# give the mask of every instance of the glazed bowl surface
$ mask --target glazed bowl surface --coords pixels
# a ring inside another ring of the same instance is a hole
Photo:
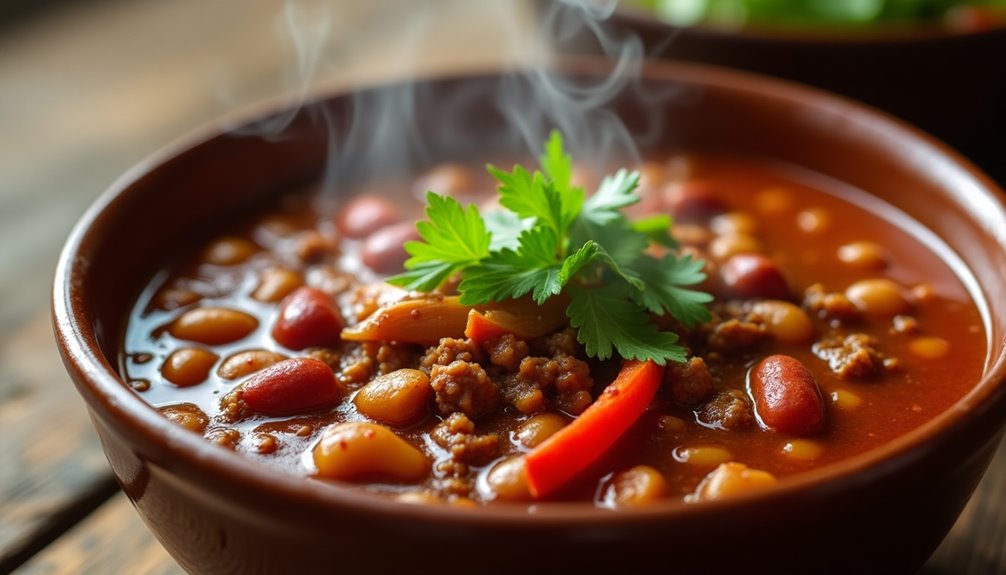
[[[453,565],[472,565],[480,572],[575,572],[665,570],[684,573],[732,570],[829,573],[908,572],[922,564],[953,524],[992,458],[1006,422],[1006,217],[1001,189],[952,150],[909,126],[848,101],[810,89],[741,73],[691,65],[650,63],[604,104],[637,139],[643,157],[651,150],[683,149],[732,153],[793,163],[872,193],[934,231],[967,266],[962,276],[983,309],[990,346],[984,375],[967,396],[923,427],[861,456],[785,480],[767,492],[696,505],[673,502],[615,512],[584,504],[493,505],[478,509],[403,504],[344,485],[326,484],[289,476],[207,442],[162,417],[123,382],[117,364],[125,321],[139,291],[188,237],[211,234],[214,223],[230,219],[295,184],[320,178],[346,132],[372,126],[366,102],[409,100],[416,124],[405,132],[426,135],[423,147],[402,170],[496,154],[525,154],[528,148],[497,103],[502,90],[518,90],[527,74],[491,71],[362,88],[327,95],[296,111],[274,106],[239,123],[221,122],[142,163],[115,183],[84,216],[65,246],[55,277],[53,315],[57,342],[69,374],[86,403],[113,472],[148,526],[182,567],[191,573],[432,572]],[[586,85],[602,84],[613,72],[605,62],[579,59],[549,72],[556,80]],[[250,135],[249,126],[278,125],[261,119],[282,118],[282,130]],[[367,177],[346,168],[340,178]],[[350,157],[342,166],[363,165]]]
[[[621,1],[610,17],[601,23],[602,35],[610,47],[613,40],[638,39],[647,57],[712,64],[766,74],[805,83],[857,99],[894,114],[946,141],[978,164],[1001,183],[1006,182],[1006,141],[1000,136],[1006,129],[1006,23],[969,31],[922,25],[884,26],[852,30],[812,29],[793,27],[723,29],[705,25],[683,27],[673,25],[644,10]],[[580,8],[554,0],[543,0],[538,4],[545,33],[560,51],[568,53],[595,53],[603,50],[596,34],[588,26],[572,26],[578,33],[569,35],[556,32],[584,19]]]

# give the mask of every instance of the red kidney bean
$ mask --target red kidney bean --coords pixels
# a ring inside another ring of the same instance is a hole
[[[272,334],[275,341],[288,348],[298,350],[313,346],[322,346],[338,342],[345,323],[340,311],[332,298],[317,288],[303,286],[290,293],[280,304],[278,317],[273,327]]]
[[[350,200],[341,208],[336,217],[336,224],[339,231],[343,236],[356,239],[365,237],[384,227],[399,221],[401,216],[398,209],[390,200],[374,195],[360,195]]]
[[[819,387],[810,371],[798,359],[784,355],[772,355],[762,360],[751,372],[749,382],[749,390],[756,407],[758,415],[764,425],[779,432],[800,436],[812,435],[822,431],[825,424],[824,404]]]
[[[765,256],[758,254],[737,254],[730,257],[721,267],[720,272],[725,287],[732,296],[745,299],[757,298],[778,299],[788,299],[790,295],[789,287],[785,278],[774,261]]]
[[[670,184],[664,188],[663,195],[664,206],[674,217],[677,222],[699,222],[707,220],[713,216],[727,211],[727,207],[713,185],[702,181],[691,181],[677,182]]]
[[[365,265],[378,273],[387,274],[398,272],[408,257],[403,245],[407,241],[420,239],[414,223],[410,222],[402,222],[381,229],[366,239],[361,249],[361,259]]]
[[[331,407],[339,403],[346,391],[344,387],[336,378],[330,367],[322,361],[310,358],[294,358],[285,360],[268,367],[252,376],[242,385],[242,399],[249,409],[256,413],[271,416],[292,415]]]
[[[453,196],[462,195],[474,191],[475,183],[471,172],[468,167],[460,164],[445,163],[435,167],[416,180],[413,186],[415,196],[425,200],[427,192],[432,191],[442,195]]]

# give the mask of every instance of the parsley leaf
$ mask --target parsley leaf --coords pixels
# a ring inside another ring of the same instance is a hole
[[[560,189],[568,189],[571,184],[573,166],[572,159],[564,150],[561,134],[557,131],[553,131],[544,147],[544,152],[540,159],[543,173]]]
[[[428,192],[426,213],[430,221],[417,222],[417,229],[424,242],[408,241],[403,245],[411,257],[403,264],[407,271],[387,279],[389,283],[414,290],[432,291],[455,272],[474,264],[489,255],[490,236],[476,206],[470,204],[466,211],[455,199]]]
[[[570,302],[565,312],[588,356],[608,360],[615,352],[622,357],[663,363],[686,360],[675,333],[660,331],[650,317],[669,314],[688,327],[711,317],[705,306],[713,297],[688,287],[704,281],[703,261],[671,253],[657,260],[645,251],[653,242],[673,249],[678,246],[669,233],[672,222],[665,214],[631,222],[620,211],[638,201],[639,173],[621,170],[603,179],[596,193],[585,200],[584,190],[572,184],[573,164],[558,132],[553,132],[544,146],[540,171],[530,171],[518,165],[508,172],[489,166],[488,170],[499,182],[500,203],[506,210],[480,215],[473,205],[465,209],[454,199],[428,193],[427,220],[416,225],[423,241],[404,244],[411,257],[405,263],[406,271],[388,280],[407,288],[431,292],[456,273],[462,277],[458,287],[461,304],[474,305],[530,296],[539,304],[565,292]]]
[[[588,290],[571,284],[568,289],[571,300],[567,310],[571,325],[578,329],[577,340],[585,346],[586,354],[601,360],[611,358],[613,347],[623,359],[651,360],[661,365],[667,361],[684,362],[686,358],[685,349],[677,344],[678,336],[670,332],[660,332],[643,309],[628,299],[629,288],[624,284],[616,284]]]
[[[637,261],[634,268],[646,286],[643,290],[630,294],[630,298],[654,314],[661,316],[667,311],[686,326],[691,327],[697,323],[709,321],[712,317],[704,304],[711,302],[713,298],[709,293],[679,287],[701,283],[707,277],[703,271],[704,262],[688,255],[678,258],[669,254],[659,260],[647,257]]]
[[[666,214],[659,214],[652,216],[638,219],[631,222],[633,230],[646,236],[650,241],[666,247],[675,248],[679,247],[678,243],[669,233],[672,223],[670,216]]]
[[[596,224],[603,225],[617,218],[624,218],[619,210],[623,208],[638,202],[640,198],[634,192],[639,183],[639,173],[635,171],[629,172],[621,168],[613,175],[606,176],[602,181],[596,193],[584,202],[583,216]]]

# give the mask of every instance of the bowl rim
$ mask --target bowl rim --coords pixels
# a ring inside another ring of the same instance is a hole
[[[623,18],[635,26],[663,27],[670,31],[684,33],[712,41],[732,39],[741,39],[753,42],[805,44],[809,45],[841,47],[852,45],[872,46],[917,43],[942,42],[1006,34],[1006,17],[1001,24],[976,30],[961,30],[938,24],[889,23],[846,28],[838,26],[823,26],[817,27],[774,25],[755,25],[732,28],[703,23],[684,26],[672,23],[662,19],[644,8],[620,1],[611,16]]]
[[[291,101],[304,105],[304,99],[272,99],[205,125],[156,152],[124,173],[88,208],[70,234],[57,262],[52,293],[52,322],[58,348],[66,368],[92,412],[129,428],[134,438],[168,455],[159,465],[169,469],[185,467],[207,473],[229,486],[239,485],[268,497],[324,509],[326,513],[344,510],[374,516],[470,526],[489,523],[501,526],[524,527],[626,525],[655,519],[687,521],[692,517],[726,513],[783,500],[815,499],[881,478],[919,457],[928,443],[979,424],[989,413],[1006,405],[1006,342],[989,342],[985,370],[977,385],[945,411],[907,434],[863,453],[826,466],[784,478],[767,490],[695,505],[674,499],[639,508],[611,510],[582,502],[511,503],[487,505],[474,511],[449,505],[408,505],[348,483],[313,481],[256,463],[252,458],[224,449],[173,423],[135,393],[101,352],[91,311],[83,304],[82,287],[91,263],[90,244],[99,243],[107,213],[146,174],[216,138],[228,136],[238,117],[250,122],[286,108]],[[647,61],[638,72],[648,80],[691,84],[743,94],[745,98],[784,100],[800,108],[842,112],[846,118],[879,129],[916,152],[949,161],[959,177],[970,181],[969,193],[981,195],[1004,226],[997,242],[1006,250],[1006,194],[996,183],[956,152],[919,129],[864,104],[814,88],[751,73],[689,63]],[[483,81],[515,70],[493,66],[471,70],[428,74],[371,83],[316,94],[307,103],[329,100],[363,90],[412,82]],[[548,66],[551,73],[591,75],[612,71],[611,63],[599,58],[574,56]],[[989,363],[998,348],[999,359]]]

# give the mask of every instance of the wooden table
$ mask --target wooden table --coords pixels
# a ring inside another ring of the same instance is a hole
[[[288,3],[298,10],[285,13],[278,3],[229,0],[202,2],[104,0],[91,4],[66,7],[0,32],[0,266],[0,447],[0,573],[178,573],[182,572],[146,529],[112,479],[81,402],[65,375],[53,345],[48,316],[49,283],[60,245],[85,207],[116,177],[140,159],[198,125],[244,104],[323,83],[347,85],[374,77],[390,77],[413,68],[467,67],[525,56],[536,48],[524,35],[530,17],[526,3],[441,0],[418,14],[409,12],[413,0],[372,0],[331,7],[322,2]],[[961,519],[923,571],[927,574],[1006,574],[1006,448],[1002,449]],[[324,57],[313,67],[309,58],[298,59],[285,26],[294,24],[308,48]],[[430,30],[418,44],[417,27]]]

